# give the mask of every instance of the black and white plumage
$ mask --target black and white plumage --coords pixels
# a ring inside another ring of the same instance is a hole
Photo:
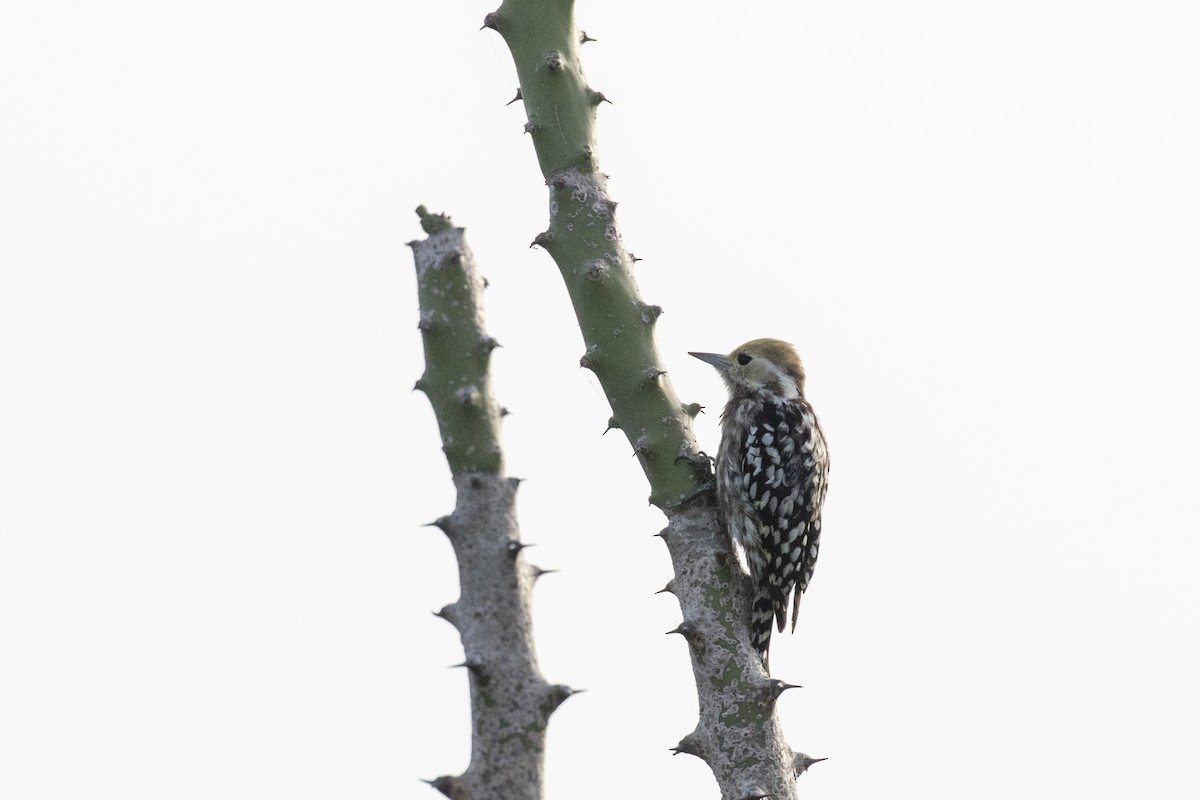
[[[731,395],[721,418],[722,435],[715,466],[718,503],[729,533],[739,547],[756,590],[751,613],[751,639],[767,667],[772,623],[785,630],[790,599],[793,632],[800,599],[812,577],[820,545],[821,517],[830,464],[827,445],[817,417],[804,395],[805,374],[799,358],[790,344],[776,339],[755,339],[727,354],[690,353],[717,368]]]

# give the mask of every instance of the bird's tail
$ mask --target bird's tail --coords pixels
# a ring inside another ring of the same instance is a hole
[[[799,585],[789,586],[785,593],[780,587],[764,579],[759,585],[753,602],[751,618],[751,636],[752,642],[762,658],[764,666],[769,673],[768,656],[773,627],[777,626],[780,633],[785,630],[789,616],[788,611],[791,605],[791,628],[794,633],[802,589]]]
[[[776,614],[775,610],[776,604],[774,594],[767,585],[760,584],[756,592],[752,607],[750,624],[751,632],[751,642],[762,658],[764,668],[769,673],[769,647],[772,634],[772,629]]]

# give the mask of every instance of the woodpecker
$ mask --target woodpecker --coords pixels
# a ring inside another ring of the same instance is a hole
[[[690,355],[716,367],[730,394],[721,417],[721,439],[715,464],[717,501],[729,534],[738,545],[755,588],[750,621],[752,642],[767,669],[772,620],[784,631],[791,598],[791,628],[794,633],[800,599],[812,577],[819,550],[822,511],[830,465],[826,441],[816,415],[805,397],[805,372],[794,347],[783,340],[765,338],[749,341],[727,355],[691,351]]]

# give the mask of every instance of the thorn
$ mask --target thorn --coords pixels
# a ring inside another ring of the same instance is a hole
[[[434,312],[431,310],[427,310],[420,312],[417,328],[421,331],[427,333],[433,328]]]
[[[494,338],[488,335],[482,335],[480,340],[481,344],[488,353],[501,346],[499,342]]]
[[[429,523],[425,523],[420,527],[436,527],[445,533],[449,534],[450,528],[451,517],[447,515],[439,518]]]
[[[465,668],[472,672],[477,672],[483,668],[484,664],[483,660],[477,655],[468,655],[463,662],[449,666],[450,669],[459,668]]]
[[[644,260],[636,256],[632,253],[629,253],[629,256],[632,262],[636,263],[641,261]]]
[[[532,576],[535,581],[542,577],[542,576],[559,572],[561,570],[555,569],[544,569],[534,566],[536,567],[532,567]]]
[[[647,376],[652,380],[656,380],[663,375],[668,373],[664,370],[659,369],[656,367],[651,367],[646,370]]]
[[[699,742],[693,732],[688,734],[682,738],[676,746],[670,749],[673,755],[677,755],[683,753],[701,757]]]
[[[517,477],[510,477],[506,480],[508,480],[510,486],[514,492],[519,488],[524,479]]]
[[[592,356],[594,352],[594,347],[588,349],[588,351],[580,357],[579,363],[581,368],[589,369],[594,371],[595,367]]]
[[[441,776],[432,780],[420,779],[425,783],[429,785],[446,796],[452,798],[458,789],[458,779],[451,776]]]
[[[815,764],[829,759],[825,758],[813,758],[803,753],[795,752],[793,758],[793,763],[795,774],[797,778],[806,771],[810,767]]]
[[[514,98],[504,105],[508,106],[513,103],[524,99],[520,88],[518,87]]]
[[[506,552],[514,556],[522,550],[532,546],[532,544],[524,543],[514,539],[509,541],[505,546]]]
[[[548,249],[548,245],[554,240],[554,234],[549,231],[543,231],[535,236],[530,246],[531,250],[535,246],[539,246],[544,249]]]
[[[666,585],[661,589],[654,593],[659,594],[667,593],[675,595],[675,590],[674,579],[668,581]]]
[[[666,635],[678,634],[682,636],[690,642],[694,640],[697,634],[695,627],[690,623],[685,620],[679,624],[676,628],[666,632]]]
[[[427,388],[423,378],[420,378],[415,382],[413,387],[413,391],[419,391],[427,393]]]
[[[480,29],[481,30],[488,28],[498,31],[497,23],[498,17],[498,12],[493,11],[486,14],[484,18],[483,23]]]
[[[483,288],[486,289],[490,287],[490,284],[489,280],[485,277],[483,277],[482,280]]]
[[[791,689],[804,688],[801,686],[776,679],[768,680],[763,688],[768,697],[768,702],[773,705],[783,693]]]
[[[552,72],[557,72],[561,70],[562,66],[562,55],[556,51],[551,51],[546,54],[543,64]]]
[[[507,416],[511,413],[508,408],[504,407],[500,407],[498,414],[502,418]]]
[[[617,429],[618,430],[620,429],[620,425],[619,425],[615,416],[611,416],[608,421],[607,426],[601,435],[604,435],[611,430]]]
[[[592,104],[596,106],[606,102],[612,104],[610,100],[601,92],[593,90],[589,88],[587,93]]]
[[[649,325],[654,322],[662,315],[663,311],[661,306],[642,303],[640,307],[642,320]]]
[[[648,459],[650,458],[650,450],[646,434],[643,432],[633,444],[633,449],[635,454],[645,457]]]
[[[523,129],[525,134],[532,134],[538,130],[538,126],[531,121],[528,121],[524,124]]]
[[[432,612],[434,616],[441,618],[456,628],[458,627],[457,616],[457,608],[456,604],[452,603],[445,606],[440,610]]]
[[[705,407],[698,403],[695,402],[686,404],[682,408],[683,412],[690,417],[694,418],[703,412]]]
[[[655,536],[663,539],[665,542],[669,534],[669,526],[664,528],[654,535]]]
[[[558,684],[549,687],[549,691],[547,699],[547,712],[552,712],[560,706],[567,699],[574,695],[587,691],[582,689],[576,689],[562,684]]]
[[[581,30],[580,35],[580,45],[584,44],[588,42],[592,42],[597,41],[596,39],[589,37],[587,33]]]

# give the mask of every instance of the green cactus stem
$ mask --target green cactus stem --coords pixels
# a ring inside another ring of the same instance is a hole
[[[500,411],[491,390],[488,367],[491,353],[498,344],[484,330],[482,307],[483,279],[478,275],[462,229],[454,227],[447,216],[431,214],[422,206],[416,209],[427,239],[411,242],[416,266],[420,315],[418,325],[423,338],[426,368],[415,387],[426,394],[435,411],[448,464],[454,476],[469,473],[502,474],[503,460],[499,440]]]

